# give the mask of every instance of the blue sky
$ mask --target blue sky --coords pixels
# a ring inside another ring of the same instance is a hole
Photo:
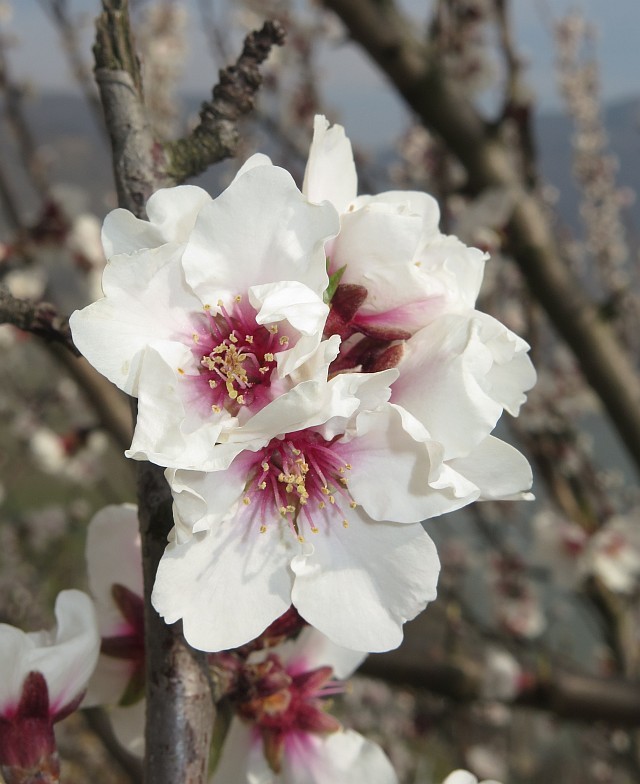
[[[553,74],[553,52],[545,18],[548,13],[559,14],[571,8],[581,9],[599,28],[598,52],[602,69],[602,90],[606,101],[640,94],[640,58],[638,43],[640,28],[640,0],[512,0],[518,45],[530,63],[528,79],[541,109],[555,108],[559,104]],[[350,51],[328,51],[322,59],[322,89],[329,103],[339,109],[346,123],[350,117],[364,128],[381,113],[385,115],[385,123],[395,124],[392,115],[401,113],[393,98],[385,97],[384,82],[376,71],[355,48]],[[14,14],[9,30],[18,38],[12,53],[13,70],[18,76],[31,80],[38,89],[68,89],[71,82],[67,65],[60,51],[56,34],[37,0],[13,0]],[[202,32],[199,28],[196,0],[184,0],[190,10],[189,53],[185,68],[185,89],[207,95],[215,79]],[[92,18],[99,6],[98,0],[70,0],[72,9],[86,12],[85,48],[89,58],[92,33]],[[404,5],[414,9],[425,7],[424,0],[404,0]],[[375,107],[378,96],[383,102],[378,112]]]

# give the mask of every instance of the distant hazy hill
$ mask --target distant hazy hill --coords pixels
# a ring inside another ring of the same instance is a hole
[[[101,215],[113,205],[113,188],[108,147],[100,137],[97,127],[81,97],[63,94],[45,94],[28,101],[28,114],[39,143],[43,145],[43,155],[50,163],[54,180],[77,185],[88,191],[90,207]],[[571,178],[570,124],[562,115],[541,115],[536,123],[540,160],[543,176],[560,189],[562,195],[558,206],[561,219],[572,227],[578,226],[577,194]],[[620,160],[619,184],[630,188],[640,195],[640,98],[608,106],[606,113],[606,122],[611,142],[611,148]],[[26,205],[29,187],[18,175],[20,169],[15,164],[17,149],[4,130],[0,140],[0,153],[4,166],[10,169],[13,187]],[[379,140],[370,133],[366,138],[372,155],[387,161],[391,158],[384,123],[381,119]],[[640,203],[636,202],[629,214],[637,235],[640,225]],[[217,189],[218,170],[208,175],[208,183],[213,190]],[[198,101],[187,97],[184,102],[188,112],[197,109]],[[358,139],[358,127],[348,129]]]

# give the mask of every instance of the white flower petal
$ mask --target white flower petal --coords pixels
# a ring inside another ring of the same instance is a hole
[[[100,640],[93,603],[87,595],[78,590],[66,590],[58,595],[55,606],[57,626],[54,634],[48,645],[41,644],[42,636],[36,632],[36,646],[29,653],[24,668],[25,674],[32,670],[42,672],[48,684],[51,713],[57,712],[77,698],[84,690],[95,667],[99,652]]]
[[[150,342],[191,334],[191,313],[201,311],[202,305],[187,286],[180,265],[180,248],[174,245],[167,245],[155,250],[140,252],[131,257],[115,256],[107,265],[103,278],[104,298],[71,315],[70,324],[75,344],[93,366],[115,384],[129,394],[137,395],[138,376],[144,350]]]
[[[258,525],[245,524],[239,512],[204,534],[197,534],[185,544],[169,544],[158,567],[152,598],[153,605],[168,624],[182,618],[184,637],[195,648],[208,651],[217,651],[242,645],[254,639],[272,622],[286,611],[291,603],[291,575],[287,567],[291,555],[290,544],[275,526],[261,535]]]
[[[323,736],[306,733],[292,734],[288,741],[283,765],[282,784],[397,784],[397,778],[389,760],[378,745],[351,730],[343,730]]]
[[[318,203],[328,199],[340,214],[345,212],[349,203],[355,199],[357,194],[357,177],[351,145],[342,126],[336,125],[330,128],[327,119],[321,115],[316,115],[314,119],[314,132],[305,173],[302,191],[311,201]]]
[[[249,297],[252,305],[258,312],[256,316],[256,322],[261,325],[274,324],[286,320],[298,331],[306,335],[321,333],[329,311],[328,307],[318,295],[305,285],[297,281],[279,281],[249,288]]]
[[[361,651],[382,651],[397,647],[402,639],[402,623],[414,617],[435,597],[439,563],[434,544],[419,524],[409,525],[375,522],[357,508],[349,518],[349,527],[345,529],[333,519],[309,539],[309,549],[294,558],[291,565],[294,572],[293,602],[303,618],[338,645]]]
[[[483,441],[466,457],[451,460],[449,464],[451,468],[476,485],[480,491],[479,500],[529,500],[533,497],[527,492],[531,487],[533,481],[531,468],[525,457],[514,447],[490,435]]]
[[[357,437],[336,449],[353,467],[348,476],[348,487],[353,497],[373,519],[405,523],[414,523],[464,506],[477,498],[478,492],[474,485],[451,472],[447,472],[442,463],[442,450],[439,445],[426,439],[418,440],[404,429],[401,413],[395,406],[387,405],[374,412],[365,411],[359,415],[356,423]]]
[[[367,658],[367,653],[351,650],[335,644],[327,637],[311,626],[306,626],[298,636],[288,647],[286,655],[283,651],[284,645],[275,649],[282,661],[289,663],[288,671],[300,672],[308,671],[325,666],[331,666],[335,678],[343,680],[351,676],[360,665]]]
[[[287,172],[275,166],[255,166],[237,179],[215,200],[201,210],[183,257],[186,278],[204,302],[214,303],[247,291],[249,287],[281,280],[295,280],[304,283],[321,297],[329,282],[325,267],[324,242],[339,231],[338,216],[330,204],[312,205],[306,201]]]

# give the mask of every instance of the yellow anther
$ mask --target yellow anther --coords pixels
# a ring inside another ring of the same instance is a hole
[[[217,414],[221,412],[221,407],[215,404],[214,403],[211,407],[212,411]]]
[[[301,454],[301,450],[294,447],[292,447],[292,450],[293,454],[297,456]]]
[[[243,499],[243,504],[247,506],[250,505],[251,501],[251,499],[247,496],[246,495]]]
[[[329,496],[329,500],[331,504],[335,504],[335,496],[331,495]]]
[[[308,493],[307,495],[300,498],[299,501],[300,505],[306,505],[308,502]]]
[[[319,531],[320,530],[316,527],[314,526],[310,529],[312,533],[317,534]]]
[[[346,462],[345,467],[347,470],[352,470],[352,465],[348,463],[347,464]]]
[[[351,501],[353,502],[350,502],[350,506],[352,509],[356,509],[357,507],[357,503],[355,501]]]
[[[287,493],[289,493],[293,492],[293,487],[294,487],[292,483],[288,483],[285,488]]]
[[[267,362],[273,362],[274,360],[274,354],[270,352],[268,352],[264,354],[264,360]]]
[[[205,304],[203,307],[206,312],[207,310],[207,312],[211,310],[211,305],[209,304]]]
[[[258,484],[258,488],[261,490],[265,490],[266,488],[266,483],[267,482],[263,481]]]
[[[185,371],[181,368],[179,367],[177,370],[180,375],[184,375],[185,373]]]
[[[236,401],[239,405],[244,405],[245,401],[243,395],[238,395]],[[346,484],[346,480],[344,480],[345,482]]]
[[[267,531],[267,527],[263,524],[262,526],[261,524],[259,531],[261,534],[266,532]]]
[[[272,325],[267,328],[270,333],[274,335],[278,333],[278,325]]]
[[[321,488],[321,490],[322,494],[327,495],[328,495],[331,493],[326,485]]]
[[[217,302],[217,306],[221,308],[222,308],[224,304],[222,299],[218,299]]]
[[[287,512],[287,511],[286,507],[282,506],[278,509],[282,517],[286,516]]]
[[[339,480],[342,485],[346,487],[348,484],[348,479],[345,477],[341,477],[340,480]]]
[[[199,342],[199,336],[198,334],[194,332],[192,335],[192,339],[194,343],[198,344]]]
[[[287,345],[289,341],[289,339],[288,337],[283,335],[279,339],[279,344],[285,346],[283,345]]]
[[[229,339],[233,344],[235,344],[238,342],[238,339],[234,332],[232,332],[229,336],[228,340]]]
[[[254,343],[254,339],[253,335],[245,335],[245,341],[250,344]]]
[[[324,501],[320,501],[318,505],[319,509],[323,509],[326,507],[326,503]]]
[[[297,538],[300,543],[304,543],[305,541],[304,537],[300,535]]]
[[[261,463],[261,466],[264,471],[268,471],[269,469],[269,463],[265,461]]]
[[[294,505],[287,505],[286,510],[289,514],[293,514],[296,510]]]
[[[218,386],[218,382],[214,379],[210,379],[208,383],[209,383],[210,388],[214,389]]]
[[[345,518],[342,522],[342,524],[344,528],[348,528],[349,526],[349,524],[347,520]]]
[[[238,294],[239,295],[236,295],[234,299],[236,303],[237,303],[241,302],[242,299],[242,295]]]

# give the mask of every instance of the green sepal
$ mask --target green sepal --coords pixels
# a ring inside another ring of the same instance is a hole
[[[323,295],[323,300],[326,305],[330,304],[346,269],[346,265],[344,265],[331,275],[329,277],[329,284]],[[329,262],[327,258],[327,267]]]

